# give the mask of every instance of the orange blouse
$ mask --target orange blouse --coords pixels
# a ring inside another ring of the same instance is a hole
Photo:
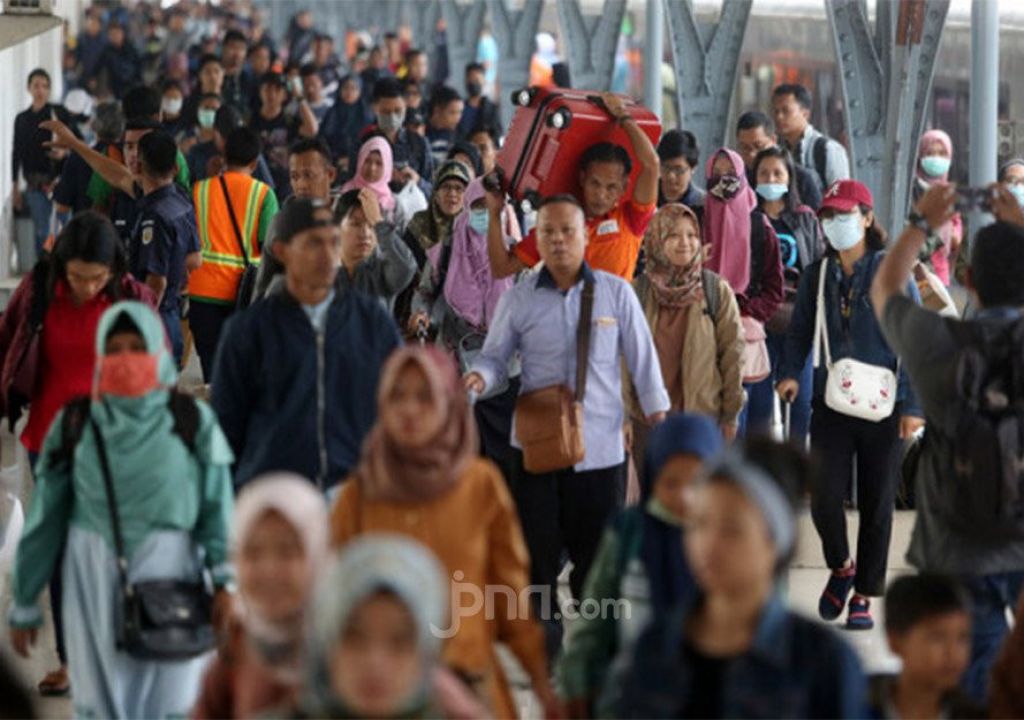
[[[468,677],[479,678],[492,689],[493,707],[499,715],[516,717],[507,685],[496,656],[495,642],[507,644],[531,678],[547,678],[548,669],[543,632],[533,617],[525,590],[529,584],[529,559],[514,503],[499,469],[487,459],[474,459],[453,488],[443,495],[420,505],[365,501],[358,482],[346,482],[331,512],[331,542],[335,549],[363,532],[389,532],[411,536],[433,551],[453,576],[451,608],[459,617],[451,624],[454,634],[444,647],[444,662]]]

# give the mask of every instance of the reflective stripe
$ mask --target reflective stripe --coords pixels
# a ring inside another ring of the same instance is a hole
[[[203,264],[189,279],[189,295],[229,303],[234,301],[245,264],[218,176],[196,183],[194,193]],[[223,175],[231,202],[243,236],[243,242],[251,262],[256,265],[259,260],[259,232],[261,215],[267,194],[270,190],[268,186],[242,173],[230,172]]]

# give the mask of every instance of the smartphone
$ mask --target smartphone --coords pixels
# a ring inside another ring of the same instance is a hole
[[[303,85],[301,77],[296,76],[291,79],[291,88],[292,92],[296,95],[303,95]]]
[[[955,209],[960,213],[968,212],[979,209],[986,212],[990,212],[992,196],[991,190],[987,188],[960,187],[956,189],[957,199],[955,205]]]
[[[409,165],[409,161],[396,161],[394,164],[394,171],[399,172],[405,170]]]

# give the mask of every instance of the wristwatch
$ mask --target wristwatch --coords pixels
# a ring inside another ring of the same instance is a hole
[[[907,224],[921,231],[927,236],[931,235],[933,231],[930,225],[925,217],[916,211],[912,211],[908,216],[907,220]]]

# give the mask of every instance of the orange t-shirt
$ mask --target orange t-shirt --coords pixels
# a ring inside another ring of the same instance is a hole
[[[586,221],[588,243],[585,254],[585,260],[593,268],[614,274],[628,281],[632,281],[644,234],[656,210],[656,203],[640,204],[630,199],[624,199],[607,214]],[[514,247],[515,254],[525,265],[532,267],[540,262],[535,229]]]

